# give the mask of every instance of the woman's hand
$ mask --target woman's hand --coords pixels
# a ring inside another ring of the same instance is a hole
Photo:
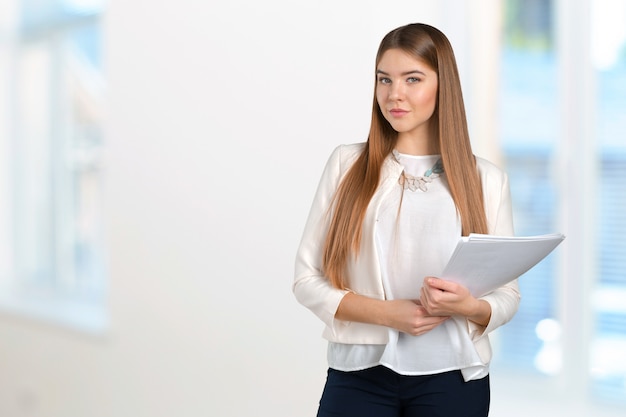
[[[488,302],[473,297],[467,288],[459,284],[434,277],[425,277],[421,292],[420,303],[424,307],[428,314],[435,316],[443,316],[460,315],[483,326],[487,325],[491,316],[491,307]]]
[[[388,306],[388,316],[386,325],[408,334],[415,336],[423,334],[431,330],[439,325],[450,317],[446,315],[432,315],[421,305],[419,301],[407,300],[391,300],[387,302]]]

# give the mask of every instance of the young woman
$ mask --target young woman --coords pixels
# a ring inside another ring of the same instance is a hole
[[[366,143],[340,146],[332,153],[321,178],[297,255],[293,290],[298,301],[315,313],[325,324],[324,337],[329,341],[328,354],[329,370],[318,413],[318,417],[393,416],[421,416],[471,417],[488,415],[490,394],[488,374],[491,355],[488,334],[511,319],[517,310],[520,296],[516,280],[480,298],[473,297],[465,287],[438,278],[461,236],[473,233],[513,235],[509,187],[506,174],[489,162],[472,154],[458,73],[452,47],[443,33],[426,24],[411,24],[393,30],[382,39],[376,58],[376,83],[370,132]]]

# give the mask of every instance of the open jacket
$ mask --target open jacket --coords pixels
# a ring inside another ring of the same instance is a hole
[[[349,291],[378,299],[386,299],[375,241],[375,230],[381,202],[393,187],[397,187],[403,168],[390,154],[382,166],[379,185],[370,202],[363,221],[360,255],[350,257],[347,266],[348,290],[341,290],[332,286],[328,278],[324,276],[322,265],[324,244],[330,221],[330,205],[342,178],[362,151],[364,143],[338,146],[328,160],[315,195],[296,258],[293,291],[298,301],[319,317],[326,325],[322,336],[332,342],[351,344],[385,344],[388,340],[388,331],[384,326],[337,320],[335,314],[344,295]],[[493,164],[477,157],[477,166],[482,184],[489,233],[495,235],[513,235],[512,215],[510,193],[507,175]],[[489,324],[484,327],[468,320],[467,325],[468,332],[482,360],[487,364],[492,357],[488,334],[510,320],[518,309],[520,296],[518,284],[516,280],[482,297],[491,305],[492,312]]]

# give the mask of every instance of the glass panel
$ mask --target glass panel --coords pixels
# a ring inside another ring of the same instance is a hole
[[[556,149],[558,137],[558,98],[557,65],[552,36],[552,3],[547,0],[536,0],[530,1],[510,0],[505,2],[505,28],[501,67],[500,112],[500,137],[503,147],[506,169],[510,178],[514,209],[515,230],[517,235],[530,235],[555,232],[555,187],[552,176],[550,160]],[[534,373],[553,374],[560,372],[561,352],[553,336],[559,332],[559,324],[555,320],[555,257],[549,257],[519,279],[523,300],[517,314],[511,322],[499,330],[498,351],[495,361],[498,365]]]
[[[100,289],[103,284],[103,247],[101,202],[102,188],[102,155],[103,143],[102,120],[104,82],[102,75],[100,45],[100,27],[94,25],[75,29],[69,33],[67,39],[67,53],[68,59],[66,76],[71,87],[70,107],[69,116],[71,120],[70,149],[70,166],[72,170],[72,181],[70,193],[73,197],[74,223],[74,262],[76,278],[75,286],[91,292],[96,289]]]
[[[16,270],[20,287],[38,291],[51,291],[59,294],[102,299],[104,286],[101,198],[102,117],[104,84],[102,74],[100,11],[103,1],[69,0],[25,0],[22,4],[22,41],[18,48],[18,85],[15,90],[17,117],[15,143],[16,152],[14,209],[15,214]]]

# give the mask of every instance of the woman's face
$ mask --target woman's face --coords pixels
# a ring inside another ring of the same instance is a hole
[[[429,123],[437,102],[438,80],[436,72],[424,62],[419,60],[399,49],[388,49],[382,56],[377,68],[376,98],[381,111],[385,118],[399,134],[398,139],[429,139],[430,130]]]

